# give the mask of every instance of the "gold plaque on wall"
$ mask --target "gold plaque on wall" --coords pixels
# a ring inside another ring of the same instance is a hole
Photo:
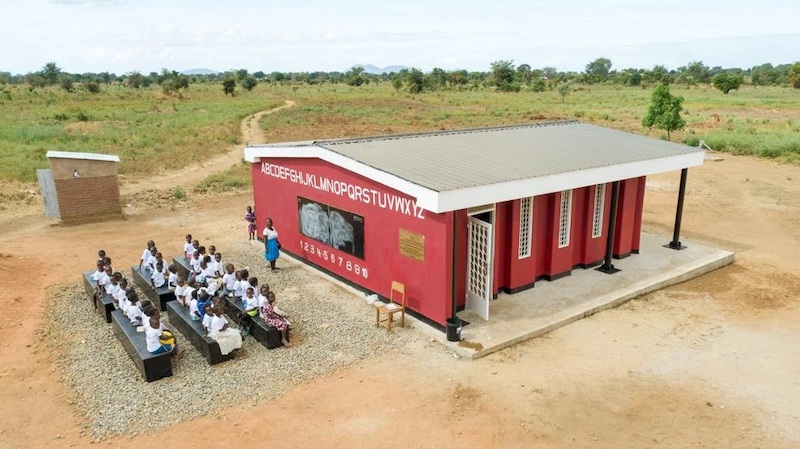
[[[400,228],[399,231],[399,251],[401,255],[408,257],[421,262],[424,262],[425,258],[425,236]]]

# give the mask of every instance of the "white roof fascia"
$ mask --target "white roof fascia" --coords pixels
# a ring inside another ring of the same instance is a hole
[[[119,157],[116,155],[94,153],[72,152],[48,151],[46,154],[46,158],[72,159],[105,161],[112,162],[119,162]]]
[[[304,146],[245,147],[245,160],[252,163],[260,163],[262,158],[317,158],[362,176],[415,198],[417,206],[431,212],[436,212],[434,208],[439,201],[439,193],[403,179],[350,158],[316,145],[308,145]]]
[[[698,151],[692,153],[642,161],[614,165],[513,181],[441,192],[433,212],[439,213],[464,209],[478,205],[495,203],[582,187],[611,182],[702,165],[704,158],[704,152]]]

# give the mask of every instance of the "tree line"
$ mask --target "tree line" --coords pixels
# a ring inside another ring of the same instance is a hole
[[[49,62],[39,71],[23,74],[0,73],[0,84],[23,84],[32,90],[49,86],[59,86],[67,92],[74,92],[77,86],[91,93],[99,93],[102,84],[119,84],[132,88],[144,88],[157,85],[166,93],[179,93],[196,83],[220,83],[225,94],[235,95],[237,87],[250,91],[260,83],[281,84],[305,84],[312,85],[326,83],[356,86],[388,82],[399,91],[403,90],[416,94],[428,91],[493,89],[504,92],[557,90],[563,99],[569,92],[569,85],[573,83],[590,84],[603,84],[648,87],[658,85],[711,85],[726,94],[744,84],[756,86],[789,86],[800,90],[800,63],[775,65],[767,63],[745,69],[737,68],[709,67],[701,61],[694,61],[675,69],[657,65],[650,69],[633,68],[615,69],[610,59],[601,57],[589,62],[581,72],[559,70],[554,67],[533,68],[530,64],[515,64],[513,60],[499,60],[491,63],[489,71],[445,70],[437,67],[428,72],[413,68],[378,75],[366,73],[362,67],[356,66],[345,72],[333,71],[298,72],[258,71],[251,73],[244,69],[205,75],[201,74],[189,75],[166,69],[148,74],[133,72],[120,75],[108,72],[94,73],[68,73],[59,68],[55,62]]]

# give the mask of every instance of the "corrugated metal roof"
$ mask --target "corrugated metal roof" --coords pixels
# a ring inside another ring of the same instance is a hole
[[[375,137],[370,138],[316,141],[316,145],[429,189],[440,192],[603,167],[694,153],[702,150],[684,145],[574,121],[529,125]]]

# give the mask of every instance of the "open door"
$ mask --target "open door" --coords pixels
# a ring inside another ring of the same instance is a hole
[[[468,217],[468,238],[466,304],[466,309],[471,310],[485,320],[489,318],[489,306],[492,296],[493,258],[493,228],[491,223],[482,219],[484,214],[491,221],[491,212]]]

